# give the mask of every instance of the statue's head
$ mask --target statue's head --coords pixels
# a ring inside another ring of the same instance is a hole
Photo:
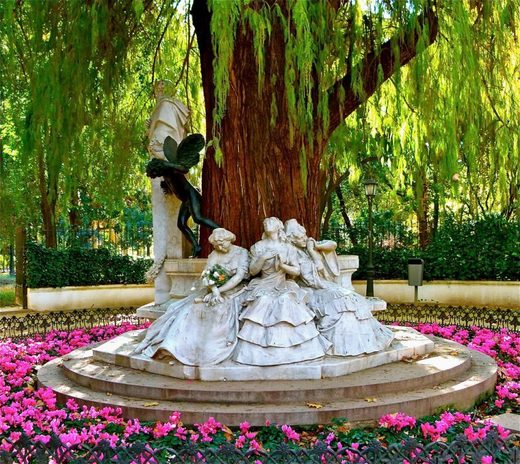
[[[286,240],[285,234],[283,228],[283,224],[281,220],[275,217],[269,217],[264,219],[263,224],[264,234],[263,232],[262,239],[264,239],[273,235],[277,236],[279,240],[285,242]]]
[[[227,253],[230,249],[232,244],[236,239],[235,234],[223,228],[216,228],[209,237],[208,240],[215,250],[219,252]]]
[[[283,224],[280,219],[279,219],[275,217],[269,217],[264,219],[263,223],[263,227],[265,232],[278,232],[282,230],[283,230]]]
[[[154,96],[157,98],[164,96],[165,92],[165,81],[161,80],[157,80],[154,84],[153,89]]]
[[[307,238],[306,229],[302,225],[298,223],[296,219],[291,219],[285,222],[285,233],[288,240],[297,247],[302,248],[306,246],[308,237]]]

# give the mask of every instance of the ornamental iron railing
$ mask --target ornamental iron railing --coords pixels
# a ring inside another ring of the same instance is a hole
[[[86,444],[64,445],[56,434],[45,444],[33,440],[24,434],[16,441],[4,440],[3,449],[0,453],[0,463],[45,463],[52,462],[56,464],[69,463],[103,463],[116,462],[120,464],[134,463],[149,464],[167,463],[244,464],[338,464],[342,463],[387,464],[407,463],[414,464],[481,463],[486,456],[491,457],[493,463],[519,464],[520,460],[520,453],[515,441],[518,436],[503,440],[492,429],[483,440],[470,440],[463,434],[456,435],[450,443],[437,441],[424,445],[411,436],[385,447],[378,441],[352,446],[347,445],[334,449],[321,442],[310,448],[283,443],[270,450],[238,449],[231,442],[220,446],[198,446],[190,443],[176,449],[164,447],[153,448],[148,444],[140,442],[129,443],[122,446],[114,446],[104,441],[94,446],[90,446]]]
[[[396,323],[403,325],[414,325],[420,323],[436,323],[440,325],[455,325],[461,327],[468,328],[475,326],[497,330],[501,328],[507,328],[513,331],[520,331],[520,310],[510,309],[494,309],[470,307],[428,305],[424,306],[417,306],[405,304],[390,304],[386,310],[374,314],[382,322],[389,324]],[[4,316],[0,318],[0,339],[9,337],[16,338],[30,335],[47,333],[53,330],[70,330],[80,328],[88,329],[93,327],[105,325],[120,325],[124,323],[131,323],[138,324],[145,321],[138,318],[134,308],[102,308],[100,309],[87,309],[68,311],[58,311],[39,313],[31,313],[20,316]]]
[[[380,321],[388,324],[395,323],[403,324],[434,323],[441,325],[454,325],[465,328],[469,328],[474,326],[496,330],[503,328],[507,328],[513,331],[520,331],[520,310],[514,309],[498,309],[471,307],[453,306],[424,305],[402,304],[389,304],[386,310],[374,314]]]
[[[5,338],[18,338],[38,334],[44,334],[54,330],[60,330],[67,331],[80,328],[88,329],[99,326],[112,325],[118,326],[124,323],[132,323],[136,324],[140,322],[136,315],[135,308],[111,308],[89,309],[66,311],[56,311],[40,313],[31,313],[20,316],[4,316],[0,318],[0,339]]]

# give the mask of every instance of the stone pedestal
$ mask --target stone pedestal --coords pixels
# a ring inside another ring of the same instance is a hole
[[[306,380],[338,377],[375,367],[395,362],[405,358],[419,357],[430,353],[434,348],[434,343],[427,337],[410,328],[398,327],[392,327],[395,338],[387,349],[383,351],[355,356],[338,357],[328,355],[317,360],[274,366],[255,366],[240,364],[230,359],[216,365],[204,366],[188,366],[174,360],[156,360],[143,355],[133,354],[141,331],[128,332],[108,341],[93,349],[93,359],[122,367],[126,367],[155,374],[181,379],[209,381],[252,381],[275,380]]]
[[[237,426],[246,419],[252,426],[263,426],[267,420],[280,424],[307,424],[328,423],[338,417],[347,417],[350,423],[363,423],[376,420],[383,415],[399,411],[414,416],[430,415],[448,406],[460,409],[470,408],[477,399],[493,391],[498,369],[494,360],[483,354],[453,342],[436,338],[424,340],[423,349],[419,351],[421,342],[419,335],[411,329],[396,328],[399,332],[389,352],[409,349],[408,359],[398,355],[391,358],[404,360],[381,365],[373,364],[370,355],[359,356],[344,360],[344,367],[364,363],[368,368],[337,377],[319,378],[308,380],[263,380],[247,381],[217,380],[206,382],[185,376],[179,378],[134,369],[124,364],[132,360],[125,355],[124,342],[117,350],[123,356],[105,361],[93,357],[93,350],[102,351],[102,346],[82,348],[47,363],[38,370],[38,382],[40,386],[52,388],[61,404],[72,398],[81,405],[101,407],[120,407],[125,418],[137,418],[148,421],[167,420],[173,411],[181,411],[184,424],[201,423],[211,416],[229,426]],[[335,360],[325,358],[320,366],[320,361],[302,363],[295,367],[302,374],[319,365],[323,374]],[[179,367],[165,362],[168,373],[173,373]],[[433,340],[435,348],[432,352],[427,347]],[[132,333],[125,335],[130,343]]]
[[[175,259],[182,258],[182,235],[176,224],[181,201],[172,195],[165,195],[160,185],[161,178],[152,179],[153,234],[154,252],[156,263],[158,263],[164,259]],[[155,296],[154,301],[155,305],[161,305],[170,299],[169,293],[171,285],[170,279],[163,265],[155,280]]]

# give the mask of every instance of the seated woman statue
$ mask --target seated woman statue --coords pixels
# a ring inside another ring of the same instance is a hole
[[[261,274],[258,278],[253,279],[247,287],[244,304],[245,308],[239,317],[243,324],[238,335],[239,340],[233,358],[238,363],[261,366],[269,366],[299,362],[319,358],[325,354],[330,345],[319,333],[314,322],[314,314],[306,305],[307,292],[303,290],[292,280],[288,280],[285,276],[296,277],[300,272],[294,247],[284,241],[283,224],[279,219],[273,217],[263,220],[264,232],[262,240],[253,245],[250,250],[251,260],[249,269],[251,275]]]
[[[171,304],[164,315],[157,319],[146,331],[144,339],[135,349],[134,353],[158,358],[173,357],[185,365],[204,366],[217,364],[230,357],[237,343],[238,317],[244,290],[243,280],[247,277],[249,262],[247,250],[232,244],[236,238],[234,234],[222,228],[216,228],[208,239],[215,250],[209,255],[202,281],[203,290]]]
[[[351,290],[345,288],[333,281],[322,255],[329,253],[335,254],[336,243],[332,241],[318,242],[312,238],[307,237],[305,228],[298,223],[294,218],[285,222],[285,232],[288,239],[297,249],[299,267],[301,271],[298,280],[302,287],[310,289],[311,296],[308,303],[318,317],[318,328],[323,336],[327,338],[332,344],[331,354],[338,356],[350,356],[381,351],[389,346],[393,338],[393,332],[374,318],[371,312],[372,303],[361,295]]]

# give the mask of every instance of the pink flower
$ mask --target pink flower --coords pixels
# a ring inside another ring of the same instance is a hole
[[[39,434],[33,437],[33,441],[36,442],[40,442],[44,444],[46,444],[50,441],[51,437],[47,435],[43,435]]]
[[[177,411],[175,411],[169,416],[168,420],[169,422],[174,424],[177,425],[180,423],[181,416],[181,412]]]
[[[181,439],[182,440],[186,440],[187,436],[187,430],[183,427],[178,427],[176,432],[175,435],[177,437]]]
[[[288,425],[283,424],[281,428],[282,431],[288,439],[294,442],[294,441],[298,441],[300,438],[300,434],[296,432]]]
[[[257,451],[261,450],[261,445],[255,440],[251,440],[249,445],[251,450]]]
[[[240,431],[243,435],[244,434],[249,430],[250,426],[249,422],[245,421],[239,424]]]
[[[153,430],[153,434],[154,438],[160,438],[168,435],[170,431],[174,429],[175,425],[168,422],[166,423],[157,422]]]
[[[416,420],[414,417],[406,415],[400,412],[393,414],[383,415],[379,420],[379,426],[387,428],[393,428],[398,431],[400,431],[404,428],[409,427],[414,427],[416,424]]]
[[[484,456],[483,456],[481,460],[481,464],[491,464],[493,463],[493,459],[492,456],[488,455]]]

